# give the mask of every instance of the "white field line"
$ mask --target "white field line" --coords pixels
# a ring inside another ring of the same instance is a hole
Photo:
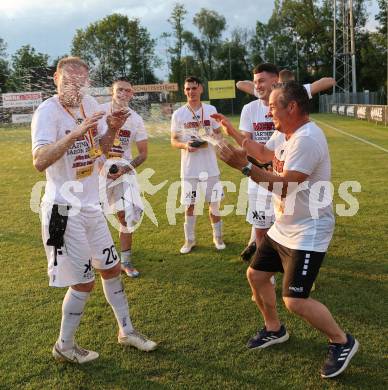
[[[365,139],[354,135],[342,130],[332,126],[324,122],[319,120],[313,119],[314,121],[323,125],[340,133],[344,135],[346,135],[359,141],[376,148],[385,152],[388,153],[388,149],[386,149],[380,146]]]

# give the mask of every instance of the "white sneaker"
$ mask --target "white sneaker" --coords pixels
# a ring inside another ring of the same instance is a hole
[[[185,241],[184,245],[181,247],[180,252],[182,254],[186,254],[190,252],[191,252],[192,248],[195,247],[196,243],[194,239],[194,241],[187,240],[189,241]]]
[[[58,344],[56,342],[52,351],[53,357],[58,361],[76,363],[81,364],[89,362],[98,358],[99,354],[94,351],[84,349],[75,344],[72,349],[64,351],[60,349]]]
[[[139,271],[135,268],[131,262],[124,262],[126,263],[121,263],[121,269],[128,277],[135,278],[139,276],[140,275]]]
[[[213,238],[213,242],[217,250],[224,250],[226,247],[225,243],[223,241],[222,237],[216,237],[214,236]]]
[[[125,336],[119,336],[118,339],[118,343],[125,346],[133,346],[142,351],[149,352],[154,350],[157,348],[157,344],[153,341],[148,339],[143,335],[135,330],[133,330],[133,331]]]

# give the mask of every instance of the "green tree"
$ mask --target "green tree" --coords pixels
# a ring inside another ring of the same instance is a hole
[[[215,62],[216,53],[220,46],[222,34],[226,26],[226,21],[223,16],[214,11],[202,8],[193,18],[193,22],[199,31],[201,36],[197,37],[190,31],[184,31],[183,36],[185,41],[193,53],[195,58],[200,64],[202,72],[201,73],[202,77],[208,80],[213,80],[215,73],[215,69],[217,65]]]
[[[234,29],[229,39],[222,42],[216,55],[218,67],[215,71],[215,78],[219,80],[230,79],[237,81],[242,80],[252,79],[252,71],[253,65],[251,61],[251,55],[249,51],[249,47],[251,39],[251,33],[245,29]],[[244,93],[237,90],[236,98],[233,103],[233,110],[237,112],[241,110],[242,106],[250,101],[250,97]],[[225,100],[220,100],[212,102],[217,106],[217,109],[221,112],[227,113],[231,111],[231,103],[229,99]]]
[[[357,57],[358,59],[359,71],[358,80],[358,89],[360,90],[367,89],[373,91],[378,91],[384,89],[384,81],[386,78],[386,66],[376,66],[376,64],[386,64],[385,40],[384,40],[382,35],[377,32],[365,32],[362,37],[359,53]]]
[[[253,50],[253,57],[256,63],[262,60],[274,62],[281,68],[287,68],[300,75],[299,80],[304,81],[309,81],[332,73],[333,55],[333,0],[275,0],[273,12],[267,24],[257,23],[255,36],[252,40]],[[356,44],[357,48],[361,43],[367,16],[365,0],[353,0]]]
[[[171,25],[173,30],[172,34],[168,33],[162,34],[162,38],[166,39],[172,36],[174,39],[174,44],[168,48],[168,52],[170,56],[169,66],[170,70],[169,80],[172,82],[177,82],[179,87],[178,95],[181,99],[182,95],[182,92],[185,69],[182,59],[182,52],[184,44],[184,39],[183,35],[184,31],[183,23],[187,12],[183,4],[176,3],[171,13],[171,15],[168,21]]]
[[[388,19],[387,21],[388,15],[388,4],[387,0],[378,0],[379,7],[379,11],[375,18],[380,24],[379,25],[379,32],[382,34],[386,35],[387,33],[387,29]]]
[[[155,40],[151,38],[147,29],[141,26],[139,19],[129,19],[127,16],[119,14],[112,14],[103,19],[90,24],[85,30],[78,29],[73,39],[71,51],[73,55],[78,55],[88,62],[91,68],[92,79],[100,85],[109,85],[115,79],[119,77],[126,77],[131,80],[134,84],[145,83],[152,83],[157,80],[152,69],[159,64],[154,52],[155,44]]]
[[[385,95],[386,99],[385,100],[386,104],[388,104],[388,93],[387,95],[388,88],[387,71],[388,65],[387,60],[388,62],[388,30],[387,32],[388,24],[388,4],[387,0],[378,0],[379,8],[379,12],[375,18],[379,23],[379,27],[378,29],[379,35],[378,39],[380,43],[379,48],[380,49],[379,53],[381,53],[383,57],[381,62],[375,62],[381,64],[381,67],[378,67],[380,71],[385,68],[385,73],[380,80],[385,80],[385,85],[381,86],[385,91]],[[375,64],[371,69],[376,69]]]
[[[253,66],[266,61],[266,55],[271,39],[270,33],[268,27],[268,25],[258,21],[256,23],[256,30],[250,41],[251,53],[251,59]]]
[[[7,80],[9,76],[9,66],[7,58],[6,48],[7,46],[4,40],[0,38],[0,92],[6,92],[6,86]]]
[[[34,48],[29,45],[24,45],[12,55],[11,65],[12,67],[11,74],[7,82],[7,89],[14,92],[23,91],[28,91],[45,89],[47,84],[47,78],[42,78],[42,74],[46,74],[48,66],[49,55],[38,52]]]

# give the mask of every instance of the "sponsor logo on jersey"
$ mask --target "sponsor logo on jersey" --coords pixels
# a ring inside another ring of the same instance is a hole
[[[274,125],[272,121],[268,122],[253,122],[253,125],[254,131],[274,131],[275,129]]]
[[[197,128],[200,127],[200,122],[196,121],[197,122],[185,122],[184,124],[184,128],[187,129]],[[207,127],[211,125],[210,120],[204,120],[203,123],[205,127]]]
[[[131,131],[129,130],[121,129],[119,132],[119,137],[121,137],[130,138],[131,134]]]

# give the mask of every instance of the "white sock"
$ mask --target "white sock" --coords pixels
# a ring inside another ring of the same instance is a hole
[[[195,232],[196,216],[185,216],[184,231],[186,241],[195,241]]]
[[[212,223],[213,235],[215,237],[222,237],[222,222],[220,219],[220,221],[216,223]]]
[[[109,279],[102,279],[102,283],[105,296],[107,301],[111,306],[114,312],[119,327],[119,331],[121,336],[125,335],[133,331],[133,326],[130,318],[128,302],[121,279],[121,276],[117,276],[117,277]]]
[[[80,322],[86,302],[91,292],[82,292],[74,290],[70,287],[67,291],[63,301],[62,308],[62,316],[60,333],[58,341],[59,348],[63,350],[67,350],[71,349],[74,345],[74,337],[80,323]]]
[[[248,244],[249,245],[256,241],[256,230],[254,226],[252,224],[251,233],[250,239]]]
[[[123,251],[121,253],[121,257],[120,255],[121,261],[122,264],[131,262],[131,249],[127,249],[129,250]]]

